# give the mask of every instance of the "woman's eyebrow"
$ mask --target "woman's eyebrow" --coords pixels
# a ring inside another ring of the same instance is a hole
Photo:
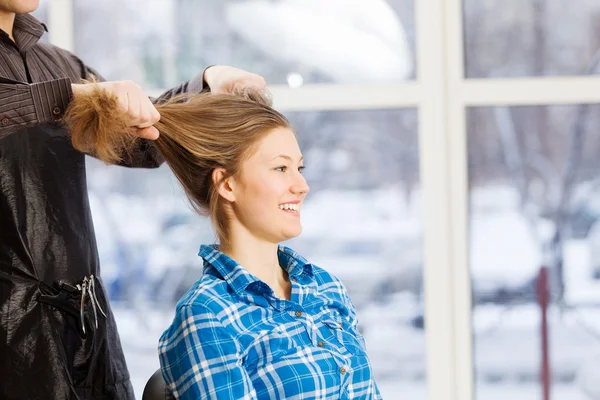
[[[271,160],[273,160],[277,158],[284,158],[290,161],[293,161],[291,157],[287,155],[283,154],[281,154],[276,156]],[[299,161],[303,161],[303,156],[301,156],[299,160]]]

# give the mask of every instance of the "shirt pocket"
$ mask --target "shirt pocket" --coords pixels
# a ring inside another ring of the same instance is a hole
[[[352,325],[350,321],[338,313],[330,311],[323,315],[321,321],[327,331],[338,343],[342,347],[340,348],[343,352],[345,350],[354,355],[361,356],[366,355],[366,349],[364,337],[360,333],[356,327]]]
[[[276,329],[262,331],[253,339],[246,350],[242,355],[242,363],[248,371],[257,370],[286,358],[297,352],[298,345],[294,337],[281,328],[274,328]]]

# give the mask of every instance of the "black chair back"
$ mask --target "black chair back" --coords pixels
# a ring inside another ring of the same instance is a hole
[[[161,370],[159,368],[150,378],[145,386],[142,397],[142,400],[175,400],[162,376]]]

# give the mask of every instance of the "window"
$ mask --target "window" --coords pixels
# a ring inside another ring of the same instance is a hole
[[[75,52],[108,79],[132,79],[155,94],[197,74],[208,64],[230,64],[262,74],[269,82],[276,99],[304,137],[299,136],[312,161],[305,173],[313,185],[312,201],[335,216],[339,211],[326,189],[352,195],[349,235],[330,249],[324,249],[308,210],[306,236],[294,243],[317,261],[355,279],[335,261],[337,256],[354,259],[373,257],[398,266],[388,282],[352,287],[366,326],[366,335],[385,396],[460,400],[505,398],[530,399],[540,395],[538,310],[532,286],[541,262],[562,256],[562,274],[552,272],[555,301],[549,310],[553,397],[575,399],[598,396],[596,375],[594,308],[598,266],[594,265],[597,227],[595,139],[600,91],[597,64],[597,1],[571,1],[381,0],[365,2],[341,0],[208,0],[94,1],[72,1],[74,20],[64,14],[64,25],[72,25]],[[209,227],[187,209],[169,171],[129,171],[95,166],[90,160],[90,195],[96,221],[97,229],[106,278],[113,276],[112,294],[131,371],[149,374],[156,365],[155,337],[133,342],[126,334],[145,325],[154,335],[169,324],[168,309],[150,306],[154,295],[174,300],[197,273],[192,265],[197,257],[170,266],[172,251],[192,252],[177,246],[179,236],[193,237],[192,243],[211,239]],[[133,244],[132,235],[117,236],[119,222],[151,213],[157,216]],[[123,213],[146,196],[150,179],[161,188],[161,197],[145,202],[143,213]],[[362,302],[374,287],[386,294],[375,310],[390,321],[372,321],[375,305]],[[159,292],[147,282],[162,282],[170,270],[186,272],[170,276],[169,292]],[[145,252],[156,232],[168,231],[162,247],[154,246],[152,256]],[[553,229],[557,196],[565,212],[560,230]],[[579,166],[565,189],[564,174],[574,159]],[[381,226],[392,229],[389,241],[373,240]],[[383,355],[383,339],[397,338],[398,347]],[[365,219],[365,236],[355,235],[358,214]],[[148,378],[141,373],[133,379],[138,394]],[[363,204],[366,192],[378,202],[371,210]],[[543,245],[559,231],[559,247]],[[389,194],[389,210],[378,205],[384,192]],[[128,270],[112,269],[125,257]],[[584,132],[580,142],[573,141],[573,132]],[[49,4],[65,4],[66,0],[49,0]],[[573,152],[572,143],[581,144],[579,152]]]
[[[596,105],[574,105],[570,106],[473,108],[469,110],[470,259],[474,303],[473,320],[476,390],[478,398],[487,399],[491,394],[525,398],[539,397],[541,366],[541,313],[537,283],[541,267],[548,267],[550,275],[549,291],[553,302],[548,312],[550,343],[549,351],[552,388],[557,398],[585,399],[596,390],[591,379],[599,361],[593,349],[600,348],[600,333],[594,321],[595,306],[600,300],[600,276],[595,256],[599,250],[598,168],[597,150],[600,144],[597,126],[600,120],[600,108]]]
[[[234,65],[261,74],[272,84],[285,84],[296,88],[306,83],[385,83],[398,82],[415,77],[413,0],[374,1],[349,3],[342,0],[315,1],[215,0],[151,0],[103,1],[82,0],[74,2],[75,26],[75,52],[86,62],[97,69],[108,79],[132,79],[146,88],[166,88],[190,79],[205,67],[216,64]]]

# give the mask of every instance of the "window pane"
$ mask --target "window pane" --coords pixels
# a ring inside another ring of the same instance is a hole
[[[31,14],[41,22],[46,23],[47,23],[48,9],[49,2],[53,0],[40,0],[38,8]]]
[[[549,362],[552,398],[575,400],[597,398],[600,366],[600,330],[598,308],[600,304],[600,267],[598,253],[600,249],[599,160],[597,156],[600,146],[600,105],[576,106],[472,108],[468,114],[468,135],[470,202],[470,261],[474,300],[473,317],[476,390],[478,399],[526,399],[541,398],[542,332],[541,328],[542,310],[537,284],[541,266],[547,267],[550,275],[550,305],[548,310]]]
[[[416,109],[406,110],[385,110],[289,113],[288,117],[297,131],[306,166],[305,175],[311,188],[303,209],[303,234],[287,243],[311,261],[335,274],[345,283],[356,307],[376,378],[385,398],[394,399],[400,393],[412,399],[426,399],[425,337],[423,327],[422,284],[422,232]],[[171,322],[176,301],[201,275],[202,262],[197,253],[200,243],[214,243],[214,236],[206,219],[194,215],[186,204],[181,189],[166,166],[153,170],[134,170],[106,166],[94,160],[88,160],[89,191],[103,270],[103,279],[108,287],[136,394],[140,397],[146,381],[159,366],[157,351],[158,338]]]
[[[241,1],[237,0],[110,0],[100,2],[93,0],[78,0],[74,5],[76,54],[108,79],[132,79],[146,88],[167,88],[189,79],[209,65],[220,64],[231,65],[263,75],[270,84],[288,84],[295,88],[305,83],[333,82],[346,83],[397,82],[414,78],[414,33],[413,0],[373,0],[368,2],[340,0],[280,0],[276,1],[260,0]]]
[[[585,0],[564,1],[560,0],[464,0],[464,18],[466,75],[471,78],[494,77],[553,76],[598,74],[600,70],[596,65],[600,48],[600,2]]]

